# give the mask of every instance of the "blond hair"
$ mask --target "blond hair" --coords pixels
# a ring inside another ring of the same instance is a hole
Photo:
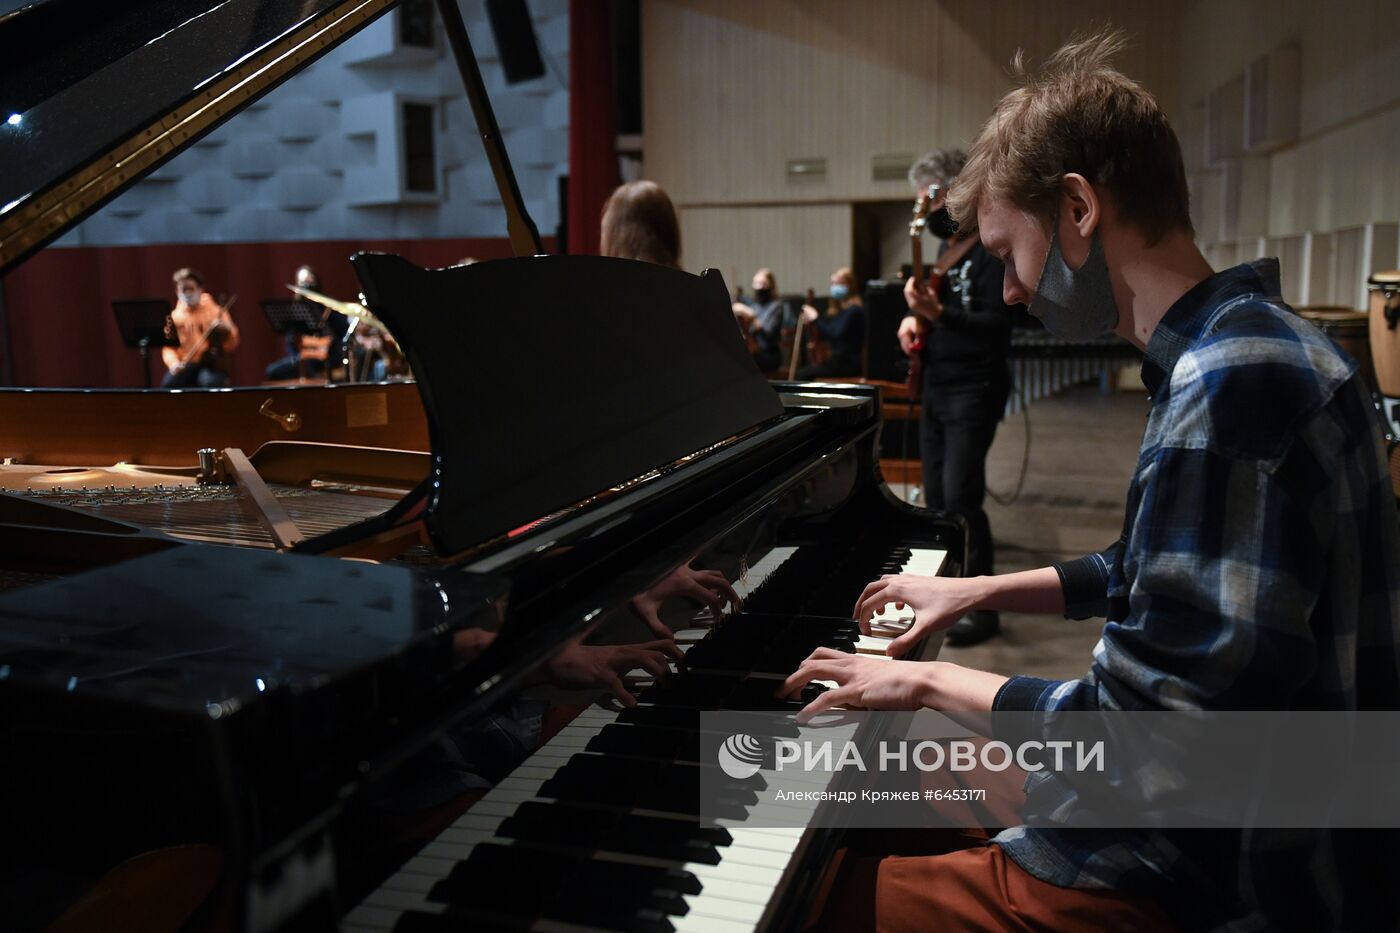
[[[1078,35],[1047,60],[1039,74],[1029,72],[1019,51],[1011,64],[1017,86],[1002,98],[970,151],[968,161],[950,191],[947,208],[963,233],[976,230],[978,205],[985,199],[1004,201],[1030,214],[1048,229],[1057,215],[1063,175],[1073,172],[1083,176],[1100,191],[1110,194],[1123,221],[1139,230],[1151,245],[1172,231],[1192,232],[1184,166],[1178,139],[1154,97],[1140,85],[1110,66],[1110,60],[1127,44],[1121,31],[1107,30],[1086,36]]]

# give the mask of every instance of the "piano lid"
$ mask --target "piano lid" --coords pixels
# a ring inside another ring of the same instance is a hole
[[[150,0],[143,2],[92,3],[87,0],[36,0],[0,14],[0,251],[0,276],[108,201],[394,5],[396,0]]]
[[[453,634],[461,629],[497,625],[494,601],[502,598],[501,582],[483,576],[456,575],[453,589],[410,568],[211,546],[184,546],[70,577],[6,593],[0,601],[0,688],[18,685],[82,697],[98,697],[216,719],[268,698],[321,691],[345,677],[375,670],[403,685],[418,680],[423,687],[468,660],[454,655]]]
[[[444,555],[470,549],[784,415],[783,405],[754,363],[733,320],[728,291],[719,273],[711,269],[700,276],[644,262],[591,256],[532,256],[427,271],[395,255],[362,253],[352,259],[370,309],[397,335],[415,373],[427,416],[434,455],[433,491],[426,525]]]

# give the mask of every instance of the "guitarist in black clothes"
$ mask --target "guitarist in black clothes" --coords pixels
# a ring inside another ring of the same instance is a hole
[[[1003,263],[986,252],[975,236],[959,240],[942,201],[966,160],[965,151],[937,150],[916,163],[909,175],[921,191],[937,184],[939,192],[930,206],[927,228],[944,242],[929,284],[914,275],[906,282],[905,299],[910,310],[897,332],[905,354],[919,354],[922,365],[922,414],[919,428],[925,505],[929,507],[964,514],[969,524],[968,576],[993,573],[993,545],[988,517],[983,509],[986,488],[985,460],[1008,399],[1011,381],[1007,358],[1015,311],[1002,301]],[[946,643],[955,646],[977,644],[997,634],[1000,616],[994,611],[975,611],[960,620],[947,630]]]

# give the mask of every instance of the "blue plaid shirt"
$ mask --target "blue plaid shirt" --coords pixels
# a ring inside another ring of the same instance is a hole
[[[1108,616],[1088,674],[1073,682],[1014,676],[997,694],[996,710],[1044,711],[1047,737],[1058,710],[1400,710],[1400,523],[1379,443],[1378,422],[1354,361],[1279,299],[1277,260],[1262,260],[1221,272],[1196,285],[1167,312],[1146,347],[1143,377],[1153,400],[1128,498],[1122,537],[1109,550],[1058,566],[1070,617]],[[1100,831],[1017,827],[994,840],[1029,873],[1060,886],[1113,888],[1153,896],[1185,929],[1400,930],[1400,841],[1382,831]],[[1027,819],[1073,805],[1072,793],[1046,771],[1027,781]]]

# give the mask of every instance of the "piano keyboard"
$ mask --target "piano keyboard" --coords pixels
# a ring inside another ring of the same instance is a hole
[[[742,811],[703,826],[698,823],[698,766],[691,753],[667,747],[674,728],[628,723],[628,714],[592,709],[582,714],[419,853],[341,922],[344,933],[403,933],[468,928],[585,929],[735,933],[757,929],[809,843],[807,829],[746,827]],[[581,758],[597,765],[593,775],[623,789],[600,803],[598,785],[568,784],[568,770]],[[649,765],[694,774],[660,784],[648,768],[647,787],[631,788],[625,784]],[[791,803],[784,821],[805,822],[818,803]],[[855,726],[822,729],[821,738],[848,739]],[[813,790],[825,790],[832,776],[814,775]],[[631,733],[639,734],[624,753],[612,750]],[[800,742],[806,730],[795,726],[792,737]],[[611,735],[604,750],[589,749]]]
[[[734,784],[727,815],[705,825],[699,822],[699,769],[715,765],[698,761],[698,713],[708,709],[762,709],[795,711],[831,684],[810,685],[798,701],[779,701],[772,696],[782,679],[818,644],[845,646],[883,658],[888,636],[862,636],[851,619],[756,615],[714,629],[707,611],[675,636],[689,660],[687,670],[658,683],[644,682],[645,672],[634,672],[640,705],[620,712],[591,708],[580,715],[341,920],[343,933],[411,933],[455,929],[683,931],[741,933],[766,926],[815,837],[805,826],[819,803],[764,804],[764,808],[791,807],[784,820],[791,828],[746,826],[758,796],[748,785]],[[734,585],[742,600],[764,588],[800,551],[795,548],[774,548]],[[937,573],[947,553],[942,550],[900,548],[881,572]],[[880,617],[892,635],[904,631],[909,613],[886,606]],[[833,776],[813,773],[814,790],[825,789]],[[810,729],[791,723],[791,736],[800,740]],[[825,726],[821,738],[848,738]]]
[[[903,573],[932,576],[939,574],[948,553],[943,548],[902,548],[880,569],[880,573]],[[750,567],[747,573],[732,584],[742,603],[779,571],[797,551],[797,547],[775,547]],[[890,638],[903,634],[913,622],[914,612],[907,607],[898,610],[893,603],[888,603],[871,618],[872,635]],[[714,620],[710,609],[697,610],[689,627],[674,632],[675,638],[683,650],[707,635]],[[863,636],[856,646],[857,652],[883,655],[886,642],[882,639]],[[842,616],[855,606],[854,597]],[[872,581],[879,574],[868,577]]]

